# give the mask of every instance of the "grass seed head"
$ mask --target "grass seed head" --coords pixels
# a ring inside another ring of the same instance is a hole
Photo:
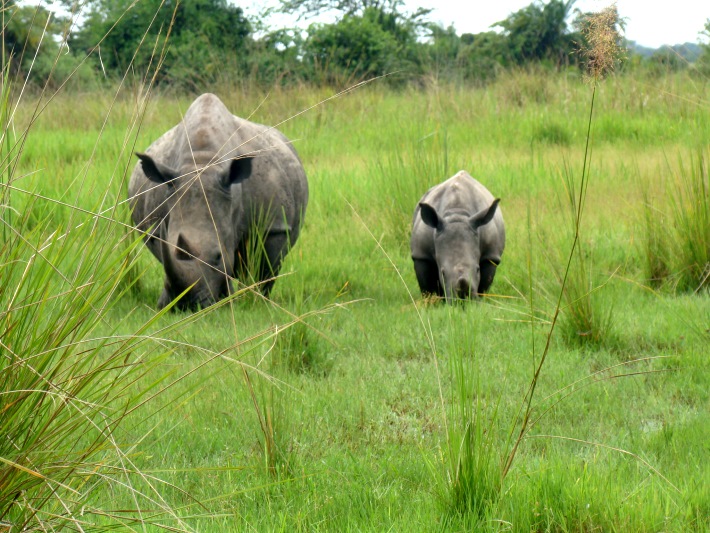
[[[582,29],[586,44],[583,54],[586,59],[586,72],[588,81],[601,80],[614,70],[617,64],[625,58],[625,52],[621,44],[622,40],[620,30],[622,23],[616,5],[616,3],[596,13],[588,14]]]

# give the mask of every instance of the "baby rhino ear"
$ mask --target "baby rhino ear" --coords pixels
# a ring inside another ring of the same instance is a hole
[[[424,202],[420,202],[419,205],[420,211],[420,215],[423,221],[426,225],[431,227],[435,229],[439,228],[441,221],[435,209],[435,208]]]
[[[147,178],[151,181],[158,184],[168,183],[169,184],[179,176],[176,171],[167,166],[157,162],[149,155],[142,153],[136,153],[136,155],[140,160],[142,169]]]
[[[240,183],[249,178],[252,172],[252,162],[255,156],[241,156],[238,158],[233,160],[230,167],[228,178],[228,185]]]
[[[480,227],[489,223],[493,218],[495,214],[500,199],[496,198],[489,207],[480,211],[474,215],[470,219],[470,224],[473,229],[476,229]]]

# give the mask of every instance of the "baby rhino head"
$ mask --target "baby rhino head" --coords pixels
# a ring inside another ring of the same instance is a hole
[[[480,241],[479,228],[489,223],[494,217],[499,202],[496,198],[490,206],[473,215],[469,215],[464,210],[454,209],[441,214],[432,206],[424,202],[419,204],[422,221],[435,230],[434,235],[435,258],[439,271],[440,282],[447,302],[477,297],[480,280],[481,245]]]

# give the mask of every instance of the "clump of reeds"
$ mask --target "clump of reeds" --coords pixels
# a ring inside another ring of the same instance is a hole
[[[680,186],[670,195],[674,222],[675,245],[678,251],[674,256],[678,258],[679,288],[690,291],[697,292],[710,288],[710,170],[708,164],[708,156],[701,152],[697,158],[692,158],[689,168],[681,164],[680,169]]]
[[[469,514],[479,520],[484,518],[499,499],[503,479],[499,454],[500,436],[496,426],[497,408],[488,406],[479,394],[481,388],[477,360],[463,350],[458,349],[449,354],[450,371],[453,381],[450,414],[447,426],[448,463],[446,467],[450,493],[450,510],[455,514]],[[463,344],[463,348],[471,348],[472,344]]]
[[[123,419],[146,398],[132,389],[132,384],[151,368],[141,348],[146,339],[140,331],[133,335],[116,335],[106,321],[106,314],[120,298],[123,277],[130,266],[126,260],[135,245],[122,245],[112,222],[92,224],[90,219],[77,226],[61,228],[50,233],[41,225],[27,231],[27,215],[0,219],[8,238],[0,245],[0,358],[0,413],[0,432],[4,437],[0,445],[0,521],[12,530],[50,530],[91,528],[104,519],[105,513],[95,508],[97,495],[108,486],[124,486],[136,496],[140,491],[121,479],[136,471],[114,438]],[[158,505],[162,519],[173,512],[153,493],[149,505]],[[125,516],[125,523],[142,519]],[[107,235],[113,246],[103,245]]]
[[[692,157],[689,166],[680,161],[676,177],[666,184],[666,191],[662,196],[662,201],[656,204],[652,203],[649,192],[644,191],[645,203],[644,211],[645,233],[643,242],[646,259],[646,278],[652,287],[666,286],[681,292],[700,292],[710,288],[710,173],[708,165],[709,154],[700,151],[697,157]]]
[[[57,219],[48,224],[49,200],[17,187],[20,164],[35,119],[44,109],[37,103],[29,126],[19,128],[14,122],[23,93],[21,79],[11,72],[6,54],[0,78],[0,307],[0,505],[0,531],[101,530],[120,524],[129,529],[136,524],[169,523],[177,530],[188,529],[155,488],[162,482],[142,475],[118,442],[121,423],[155,391],[150,386],[142,393],[133,387],[160,357],[150,358],[142,347],[154,317],[131,334],[120,334],[107,321],[108,313],[133,283],[125,279],[132,267],[138,236],[126,236],[120,223],[106,214],[104,203],[79,207],[63,204],[71,214],[67,220]],[[108,488],[118,494],[124,490],[139,509],[125,513],[101,507],[100,497]],[[140,507],[156,511],[141,515]]]
[[[668,219],[661,208],[653,199],[648,187],[643,188],[643,212],[644,232],[643,237],[640,241],[645,259],[645,278],[652,288],[657,289],[663,286],[669,280],[672,270],[672,253],[669,246],[669,238],[667,229]]]
[[[269,222],[269,215],[268,210],[259,210],[252,214],[249,224],[249,231],[241,244],[235,266],[236,278],[240,284],[248,286],[253,299],[261,299],[260,291],[274,283],[274,275],[270,264],[266,247],[267,229]]]
[[[569,220],[570,238],[577,240],[573,255],[568,263],[564,272],[563,295],[565,304],[562,324],[564,332],[564,338],[573,344],[584,346],[598,346],[607,342],[611,334],[613,322],[613,309],[605,300],[600,291],[603,286],[594,270],[593,251],[591,242],[579,240],[579,224],[578,215],[581,211],[576,201],[584,201],[584,195],[579,197],[575,196],[575,181],[570,169],[566,168],[564,174],[565,198],[561,199],[561,210],[567,209]],[[555,269],[559,279],[562,283],[563,273],[559,269]]]
[[[452,383],[447,393],[440,389],[444,418],[446,440],[440,463],[430,463],[436,491],[446,512],[446,520],[462,520],[475,529],[489,518],[500,498],[503,479],[502,472],[501,451],[506,445],[501,443],[502,436],[498,426],[498,399],[489,400],[482,392],[482,383],[486,378],[480,373],[480,362],[475,341],[476,329],[466,320],[462,320],[461,309],[447,305],[449,335],[440,355],[432,342],[432,356],[446,362],[447,379]],[[427,330],[427,337],[432,334]],[[447,401],[443,400],[448,393]]]

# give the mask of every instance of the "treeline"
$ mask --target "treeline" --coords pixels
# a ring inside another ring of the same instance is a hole
[[[3,1],[3,65],[13,73],[37,84],[60,84],[70,76],[74,84],[92,84],[119,79],[127,75],[153,79],[155,83],[193,90],[215,82],[246,82],[265,85],[310,84],[344,85],[381,75],[394,86],[420,82],[428,78],[477,84],[491,81],[504,69],[534,64],[553,69],[582,68],[591,58],[585,55],[588,14],[574,8],[574,0],[536,1],[496,24],[498,31],[458,35],[453,27],[446,28],[429,21],[430,10],[404,11],[402,0],[281,0],[279,11],[306,18],[324,12],[337,13],[336,22],[312,24],[305,30],[294,28],[274,29],[267,27],[268,13],[249,19],[242,9],[225,0],[62,0],[64,14],[51,13],[43,6],[18,5],[14,0]],[[688,67],[689,62],[671,49],[661,50],[649,57],[635,56],[626,68],[641,67],[660,72]],[[623,19],[616,13],[607,30],[622,45]],[[694,68],[710,70],[710,45],[704,45]],[[710,19],[705,26],[710,37]]]

